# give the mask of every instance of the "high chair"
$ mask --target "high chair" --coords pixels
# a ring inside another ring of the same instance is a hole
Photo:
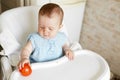
[[[21,75],[16,67],[20,59],[19,60],[19,55],[22,47],[23,47],[26,42],[26,39],[29,33],[31,33],[37,31],[38,19],[38,11],[40,8],[40,6],[35,6],[21,7],[9,10],[5,12],[0,15],[0,43],[3,48],[3,49],[0,53],[1,57],[2,56],[1,60],[1,64],[3,76],[2,80],[109,80],[110,78],[110,70],[108,64],[105,59],[96,53],[92,51],[83,49],[82,48],[78,41],[80,35],[82,19],[83,17],[84,7],[81,3],[81,5],[77,5],[69,6],[69,5],[61,7],[64,9],[65,17],[63,23],[64,26],[60,31],[64,32],[68,37],[69,39],[70,47],[75,55],[75,57],[73,61],[70,61],[64,56],[59,59],[47,62],[35,63],[31,64],[31,67],[33,71],[31,75],[27,77],[25,77]]]

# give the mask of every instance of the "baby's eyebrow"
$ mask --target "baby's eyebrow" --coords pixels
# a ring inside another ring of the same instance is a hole
[[[39,24],[37,24],[41,26],[43,25]]]
[[[54,29],[56,27],[52,26],[47,26],[50,28]]]
[[[55,29],[57,27],[51,26],[47,26],[48,28]],[[43,25],[39,24],[39,27],[46,27]]]
[[[49,28],[54,28],[56,27],[49,26]]]

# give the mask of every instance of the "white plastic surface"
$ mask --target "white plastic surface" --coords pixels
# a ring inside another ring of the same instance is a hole
[[[38,25],[38,12],[41,6],[28,6],[26,7],[22,7],[16,8],[6,11],[0,15],[0,29],[2,30],[0,30],[2,34],[1,33],[0,39],[1,37],[0,42],[4,49],[6,55],[10,55],[12,53],[17,52],[15,51],[26,44],[26,41],[29,34],[37,31]],[[75,41],[79,42],[80,36],[81,27],[83,18],[84,10],[85,6],[85,2],[83,3],[82,3],[71,5],[61,5],[61,7],[62,7],[64,11],[63,28],[65,27],[67,29],[62,31],[66,32],[65,33],[67,36],[69,33],[68,39],[70,43],[75,42]],[[11,43],[12,45],[12,46],[10,45]],[[23,14],[25,15],[20,15]]]
[[[18,70],[15,70],[12,74],[10,78],[10,80],[109,80],[110,76],[110,71],[108,65],[104,59],[102,57],[91,51],[86,50],[82,50],[80,51],[76,51],[75,54],[75,59],[73,61],[69,61],[65,56],[57,60],[52,61],[48,62],[40,63],[35,63],[31,65],[33,71],[31,75],[27,77],[22,76],[19,72]]]

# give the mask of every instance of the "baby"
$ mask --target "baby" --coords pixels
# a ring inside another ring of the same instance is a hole
[[[62,26],[62,22],[64,14],[62,8],[58,5],[53,3],[49,3],[44,5],[43,5],[40,10],[39,13],[38,28],[38,32],[30,34],[28,37],[28,40],[26,44],[22,50],[21,55],[20,54],[21,59],[18,65],[18,66],[20,69],[25,66],[23,65],[26,63],[30,63],[28,64],[35,62],[43,62],[53,60],[61,57],[62,55],[63,57],[63,50],[65,54],[68,58],[68,59],[72,60],[74,57],[73,53],[72,52],[68,46],[67,43],[67,38],[65,34],[61,32],[59,32],[59,30]]]

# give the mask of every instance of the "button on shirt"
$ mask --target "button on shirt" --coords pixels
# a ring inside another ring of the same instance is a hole
[[[64,33],[60,32],[58,32],[56,36],[57,37],[55,37],[51,39],[46,39],[42,37],[37,33],[33,33],[29,35],[28,40],[30,40],[32,44],[33,51],[30,56],[30,61],[33,62],[41,62],[53,60],[58,58],[62,56],[63,55],[62,50],[63,45],[66,43],[67,39],[67,38]]]

